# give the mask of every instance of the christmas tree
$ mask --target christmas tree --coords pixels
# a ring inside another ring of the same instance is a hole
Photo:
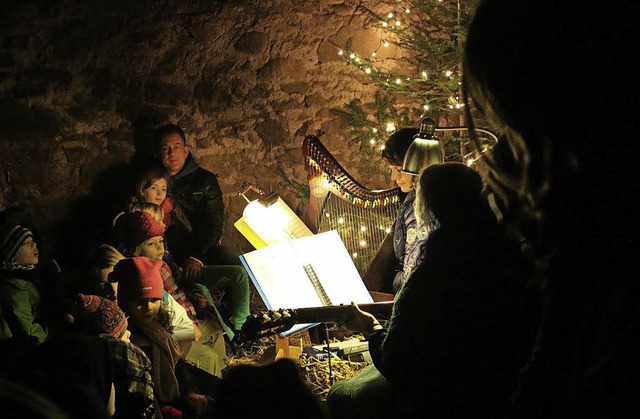
[[[438,137],[444,148],[445,159],[451,161],[461,161],[472,164],[478,153],[471,145],[466,131],[454,127],[464,127],[464,104],[461,100],[461,82],[462,58],[466,29],[475,9],[476,0],[465,0],[395,1],[389,0],[376,3],[376,11],[362,5],[361,10],[368,16],[372,25],[379,28],[380,38],[378,48],[373,51],[359,52],[353,48],[351,38],[341,45],[334,42],[339,54],[351,65],[362,73],[363,80],[375,83],[379,88],[374,101],[363,106],[357,100],[330,111],[341,119],[343,128],[347,128],[353,142],[364,152],[374,157],[380,156],[380,148],[391,132],[402,126],[420,126],[421,117],[428,116],[438,122]],[[395,46],[396,54],[382,58],[384,49]],[[489,137],[484,140],[487,145],[493,142],[495,138]]]

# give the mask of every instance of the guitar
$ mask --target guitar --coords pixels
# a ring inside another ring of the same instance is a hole
[[[253,340],[284,332],[297,324],[314,323],[334,322],[339,320],[351,306],[342,304],[344,305],[313,307],[309,308],[285,309],[263,311],[258,314],[252,314],[248,316],[240,331],[243,340]],[[393,305],[393,301],[384,301],[365,304],[358,304],[361,310],[376,315],[390,315]]]

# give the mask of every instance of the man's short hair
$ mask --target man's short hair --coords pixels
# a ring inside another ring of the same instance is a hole
[[[161,144],[162,139],[166,136],[172,134],[179,134],[182,139],[184,145],[187,144],[186,140],[186,136],[183,130],[178,125],[174,124],[166,124],[156,129],[153,135],[155,150],[158,150]]]

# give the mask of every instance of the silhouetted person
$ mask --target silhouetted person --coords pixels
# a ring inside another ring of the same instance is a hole
[[[483,0],[469,28],[464,61],[464,87],[467,104],[481,111],[481,116],[503,135],[493,152],[486,155],[489,170],[486,178],[497,200],[497,207],[505,220],[523,232],[536,257],[540,280],[536,283],[543,306],[536,342],[519,376],[519,386],[509,410],[509,418],[605,418],[638,417],[640,413],[640,289],[635,271],[640,249],[638,238],[639,154],[637,145],[640,89],[635,60],[640,44],[637,2],[625,0],[606,5],[595,2],[578,2]]]

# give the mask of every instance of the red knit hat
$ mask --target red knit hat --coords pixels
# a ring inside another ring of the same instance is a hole
[[[118,282],[118,304],[125,309],[129,301],[140,298],[159,299],[163,299],[163,282],[160,270],[164,262],[160,260],[153,260],[147,257],[138,256],[124,259],[120,261],[114,266],[114,270],[109,275],[109,282]]]
[[[148,212],[144,211],[136,211],[132,212],[126,212],[119,216],[115,222],[115,227],[125,247],[132,250],[145,241],[151,238],[159,236],[164,236],[164,230],[162,226],[156,222]]]
[[[74,323],[77,323],[81,331],[90,334],[101,334],[105,333],[118,338],[122,337],[128,327],[128,322],[124,313],[117,304],[113,301],[103,297],[95,295],[90,295],[78,294],[72,317]]]

